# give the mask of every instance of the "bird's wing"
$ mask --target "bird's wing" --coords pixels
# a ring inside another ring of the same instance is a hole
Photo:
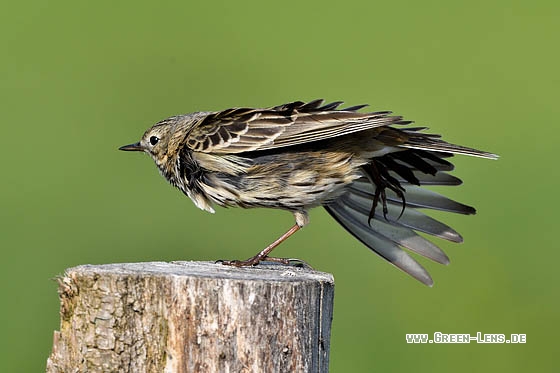
[[[451,200],[433,192],[426,191],[403,180],[406,190],[406,209],[402,210],[402,201],[396,196],[389,192],[387,208],[392,220],[387,220],[382,213],[376,211],[370,225],[369,218],[372,201],[374,197],[374,188],[368,180],[364,178],[356,181],[348,187],[347,193],[325,207],[328,212],[348,231],[376,253],[394,265],[426,285],[432,286],[433,282],[427,271],[402,248],[407,249],[442,264],[448,264],[449,260],[445,253],[433,243],[416,233],[418,231],[454,242],[462,242],[461,235],[448,226],[424,214],[417,208],[425,208],[465,214],[472,214],[476,211],[470,207]],[[421,179],[422,183],[444,185],[449,185],[444,178],[438,179],[427,176]]]
[[[449,260],[445,253],[433,243],[416,233],[420,232],[453,242],[462,242],[462,236],[449,226],[425,214],[422,209],[436,210],[468,215],[475,214],[474,208],[455,201],[435,192],[422,188],[426,185],[452,186],[461,184],[461,180],[447,173],[454,167],[447,159],[451,154],[413,149],[391,153],[375,159],[375,165],[384,184],[390,187],[382,187],[383,198],[387,200],[382,209],[376,209],[375,204],[377,187],[371,180],[377,178],[366,168],[361,169],[364,175],[346,187],[346,193],[325,206],[328,212],[348,231],[372,250],[399,268],[425,284],[432,286],[432,280],[427,271],[403,249],[409,250],[439,263],[448,264]],[[402,191],[401,195],[395,191]],[[393,190],[390,185],[396,186]]]
[[[362,105],[336,110],[342,102],[335,102],[323,105],[323,100],[315,100],[308,103],[296,102],[264,109],[235,108],[209,114],[202,119],[189,133],[186,139],[187,146],[192,150],[200,152],[221,154],[273,149],[317,141],[344,135],[391,124],[409,124],[397,116],[390,116],[391,112],[358,113],[357,111],[367,105]]]

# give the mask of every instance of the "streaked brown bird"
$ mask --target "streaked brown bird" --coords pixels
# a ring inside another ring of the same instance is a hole
[[[462,180],[447,173],[454,168],[448,159],[456,154],[495,159],[498,155],[444,142],[439,135],[425,133],[426,127],[407,127],[411,122],[385,111],[358,113],[367,104],[338,109],[342,102],[325,103],[322,99],[305,103],[299,101],[269,108],[235,108],[214,112],[199,112],[167,118],[148,129],[138,143],[122,146],[120,150],[145,152],[153,158],[162,175],[191,199],[198,208],[214,213],[213,204],[224,206],[277,208],[293,212],[296,224],[283,235],[252,258],[242,261],[223,261],[225,265],[244,266],[256,265],[263,260],[286,262],[286,259],[269,257],[270,251],[309,222],[308,210],[321,205],[349,232],[377,254],[423,283],[431,286],[433,281],[428,272],[402,248],[407,249],[442,264],[447,264],[450,260],[440,248],[416,233],[417,231],[455,242],[462,242],[462,237],[450,227],[424,214],[418,209],[431,209],[463,214],[475,214],[475,208],[454,201],[422,187],[426,185],[460,185]]]

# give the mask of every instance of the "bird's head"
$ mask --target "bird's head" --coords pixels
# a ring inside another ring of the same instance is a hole
[[[186,134],[180,127],[182,117],[171,117],[159,122],[147,130],[142,137],[139,142],[122,146],[118,150],[129,151],[138,151],[147,153],[153,158],[158,167],[162,168],[168,160],[176,151],[178,144],[178,139],[182,137]]]

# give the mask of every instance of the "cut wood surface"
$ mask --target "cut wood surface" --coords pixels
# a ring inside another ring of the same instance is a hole
[[[330,329],[333,309],[334,283],[332,275],[305,268],[267,264],[249,268],[236,268],[208,262],[137,263],[77,266],[68,270],[60,280],[61,320],[60,332],[55,330],[52,353],[47,362],[47,372],[328,372]]]

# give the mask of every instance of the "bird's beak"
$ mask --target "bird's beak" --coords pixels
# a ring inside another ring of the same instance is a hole
[[[145,151],[139,142],[137,143],[122,146],[118,149],[120,150],[125,151]]]

